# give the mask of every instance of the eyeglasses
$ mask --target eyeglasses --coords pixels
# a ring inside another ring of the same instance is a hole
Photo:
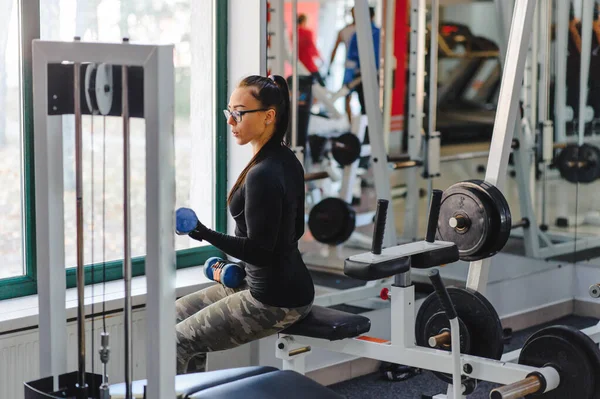
[[[226,109],[223,112],[227,120],[231,117],[233,118],[236,123],[240,123],[242,120],[242,116],[247,113],[252,113],[256,112],[269,110],[271,108],[264,108],[260,109],[249,110],[237,111],[230,111]]]

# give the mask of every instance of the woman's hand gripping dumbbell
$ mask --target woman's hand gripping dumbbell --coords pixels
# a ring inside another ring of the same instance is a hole
[[[207,259],[204,265],[204,273],[207,278],[230,288],[237,288],[242,284],[246,275],[244,268],[237,264],[230,262],[218,257],[212,257]],[[176,212],[176,234],[181,235],[188,235],[196,239],[201,240],[201,238],[197,238],[193,236],[199,225],[201,225],[194,211],[188,208],[179,208]]]

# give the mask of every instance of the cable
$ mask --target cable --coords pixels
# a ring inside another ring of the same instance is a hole
[[[94,218],[95,214],[94,209],[94,203],[95,199],[94,192],[94,121],[93,117],[94,113],[93,109],[90,116],[91,126],[90,134],[91,146],[91,213],[91,278],[92,298],[91,311],[92,315],[91,322],[91,340],[92,362],[92,374],[95,373],[94,359],[95,349],[95,291],[94,287],[95,283],[94,260],[94,238],[95,222]],[[92,392],[96,392],[95,385],[95,379],[92,379]]]
[[[578,216],[578,209],[579,201],[578,203],[579,189],[579,182],[576,182],[575,197],[575,212],[574,223],[575,227],[574,234],[574,245],[573,258],[572,263],[575,265],[577,261],[576,257],[577,251],[577,238]],[[577,164],[581,163],[580,155],[581,157],[581,147],[579,145],[577,155]]]
[[[102,247],[103,252],[102,259],[102,277],[103,289],[102,312],[103,332],[106,333],[106,295],[105,297],[106,290],[105,285],[106,287],[106,226],[105,221],[106,217],[105,201],[106,195],[105,191],[106,175],[106,115],[103,118],[103,143],[102,184],[102,236],[103,240]]]

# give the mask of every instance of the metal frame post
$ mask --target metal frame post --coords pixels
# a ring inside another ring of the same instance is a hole
[[[379,107],[378,82],[377,78],[378,72],[376,68],[374,47],[368,1],[364,0],[355,0],[355,13],[356,33],[360,62],[360,66],[365,103],[370,135],[371,157],[373,168],[377,198],[391,200],[391,193],[389,171],[383,133],[383,126],[382,113]],[[392,206],[388,210],[385,228],[384,243],[385,247],[397,245],[394,211]]]
[[[490,149],[486,172],[485,180],[503,191],[507,173],[509,155],[511,151],[513,135],[513,129],[516,125],[519,111],[518,105],[528,47],[531,39],[531,29],[536,4],[536,0],[517,0],[515,4],[506,54],[503,70],[503,74]],[[486,288],[489,275],[489,268],[491,264],[491,258],[474,262],[471,262],[467,279],[467,286],[480,292],[484,293]]]
[[[422,160],[422,143],[425,90],[424,92],[425,70],[426,13],[426,0],[411,0],[410,36],[409,76],[408,123],[407,127],[408,137],[408,153],[411,160]],[[402,237],[407,240],[411,241],[416,239],[418,231],[418,208],[419,204],[418,181],[420,167],[405,169],[407,191],[405,202],[404,227]]]
[[[36,232],[36,261],[39,313],[39,341],[40,353],[40,377],[53,376],[56,384],[57,377],[67,371],[66,347],[67,349],[66,311],[65,307],[66,291],[64,242],[63,159],[62,116],[49,117],[47,113],[48,105],[47,86],[48,76],[46,56],[34,42],[33,49],[33,65],[34,135],[35,197]]]
[[[108,63],[114,65],[140,66],[144,68],[144,109],[146,132],[146,229],[147,329],[146,371],[148,380],[148,399],[175,397],[175,332],[173,325],[175,318],[175,257],[173,232],[175,197],[174,154],[174,74],[172,45],[145,45],[47,41],[33,40],[33,86],[34,92],[36,196],[36,237],[38,254],[37,261],[40,313],[40,373],[42,377],[60,375],[66,371],[66,334],[64,239],[63,178],[61,116],[48,116],[47,85],[48,81],[47,64],[66,61]]]

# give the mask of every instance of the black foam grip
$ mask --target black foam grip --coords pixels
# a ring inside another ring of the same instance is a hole
[[[382,248],[385,229],[388,205],[389,201],[384,199],[379,199],[377,204],[377,208],[375,218],[375,223],[372,243],[372,247],[371,252],[376,255],[381,254]]]
[[[431,243],[435,241],[435,238],[437,227],[440,210],[443,191],[438,189],[433,189],[429,212],[428,224],[426,236],[426,241]]]
[[[457,314],[447,290],[442,281],[439,273],[438,269],[432,269],[428,275],[430,279],[443,308],[447,315],[449,319],[453,319],[457,317]]]

